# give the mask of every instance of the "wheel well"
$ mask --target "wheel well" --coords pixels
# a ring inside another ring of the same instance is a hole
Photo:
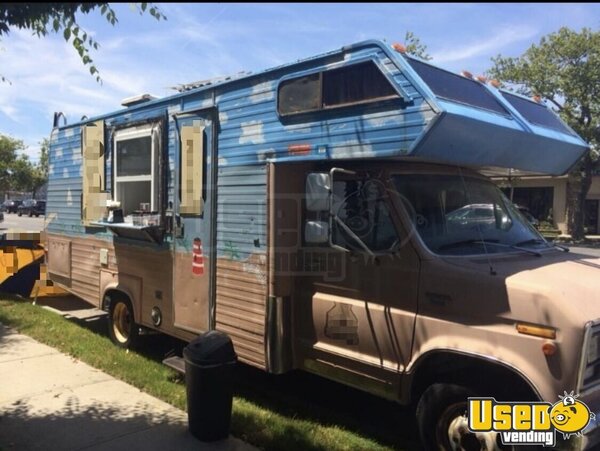
[[[121,299],[127,300],[130,304],[134,315],[134,321],[136,320],[137,312],[135,312],[135,308],[133,307],[133,303],[129,295],[121,290],[115,289],[110,289],[105,292],[102,301],[102,310],[106,311],[110,311],[111,304],[114,300]]]
[[[473,389],[479,396],[492,396],[499,400],[540,401],[540,396],[532,385],[516,370],[500,362],[490,361],[480,357],[467,355],[449,351],[433,352],[417,365],[412,373],[410,395],[410,402],[416,402],[427,388],[435,383],[449,383],[464,386]]]

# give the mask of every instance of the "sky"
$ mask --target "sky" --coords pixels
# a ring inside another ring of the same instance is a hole
[[[121,109],[121,99],[144,93],[164,97],[175,93],[171,86],[246,71],[259,71],[337,49],[346,45],[369,39],[385,40],[389,43],[402,42],[406,31],[411,31],[426,45],[433,63],[456,72],[467,70],[477,76],[491,67],[491,58],[498,55],[518,56],[543,36],[564,26],[579,31],[582,27],[600,30],[600,4],[553,3],[549,4],[484,4],[332,3],[292,4],[248,3],[240,4],[218,3],[156,3],[168,20],[158,22],[148,14],[140,15],[127,4],[112,4],[119,22],[113,27],[97,12],[77,17],[79,24],[100,43],[99,49],[89,52],[104,82],[100,85],[89,73],[72,46],[60,35],[50,34],[41,40],[28,31],[14,29],[0,41],[0,74],[11,82],[0,82],[0,133],[24,140],[26,152],[34,162],[39,158],[39,142],[50,135],[54,111],[63,112],[69,123],[77,122],[84,114],[89,117]]]

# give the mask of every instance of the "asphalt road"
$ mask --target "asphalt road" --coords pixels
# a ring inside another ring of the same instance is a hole
[[[24,216],[18,217],[18,215],[14,213],[8,213],[4,212],[4,221],[0,223],[0,233],[9,230],[17,230],[39,232],[44,228],[44,224],[45,216],[33,217]]]
[[[570,249],[572,253],[582,254],[593,257],[600,257],[600,248],[584,247],[568,246]]]

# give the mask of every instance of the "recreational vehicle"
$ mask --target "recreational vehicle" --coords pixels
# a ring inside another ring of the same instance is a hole
[[[555,402],[562,393],[574,391],[592,412],[600,410],[600,260],[575,255],[546,241],[487,177],[501,174],[566,174],[589,149],[586,143],[543,103],[501,89],[482,78],[456,74],[406,54],[402,46],[370,40],[265,71],[180,86],[177,94],[159,100],[146,95],[128,99],[121,110],[68,125],[55,122],[51,139],[46,228],[48,273],[53,282],[109,314],[109,335],[118,346],[132,347],[140,330],[149,329],[190,341],[204,331],[217,329],[231,336],[240,361],[278,375],[299,368],[401,403],[415,404],[421,438],[426,449],[491,449],[500,439],[498,431],[470,432],[465,415],[469,396],[485,396],[508,401]],[[592,418],[577,446],[592,446],[599,433]]]

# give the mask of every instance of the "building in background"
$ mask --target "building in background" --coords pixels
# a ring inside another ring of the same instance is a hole
[[[521,176],[510,178],[496,178],[495,180],[507,197],[512,199],[515,204],[528,208],[532,215],[541,222],[543,226],[550,226],[560,230],[563,235],[567,233],[566,209],[567,205],[567,176],[554,177],[542,176]],[[600,172],[593,176],[593,180],[585,202],[585,221],[586,235],[600,235]]]

